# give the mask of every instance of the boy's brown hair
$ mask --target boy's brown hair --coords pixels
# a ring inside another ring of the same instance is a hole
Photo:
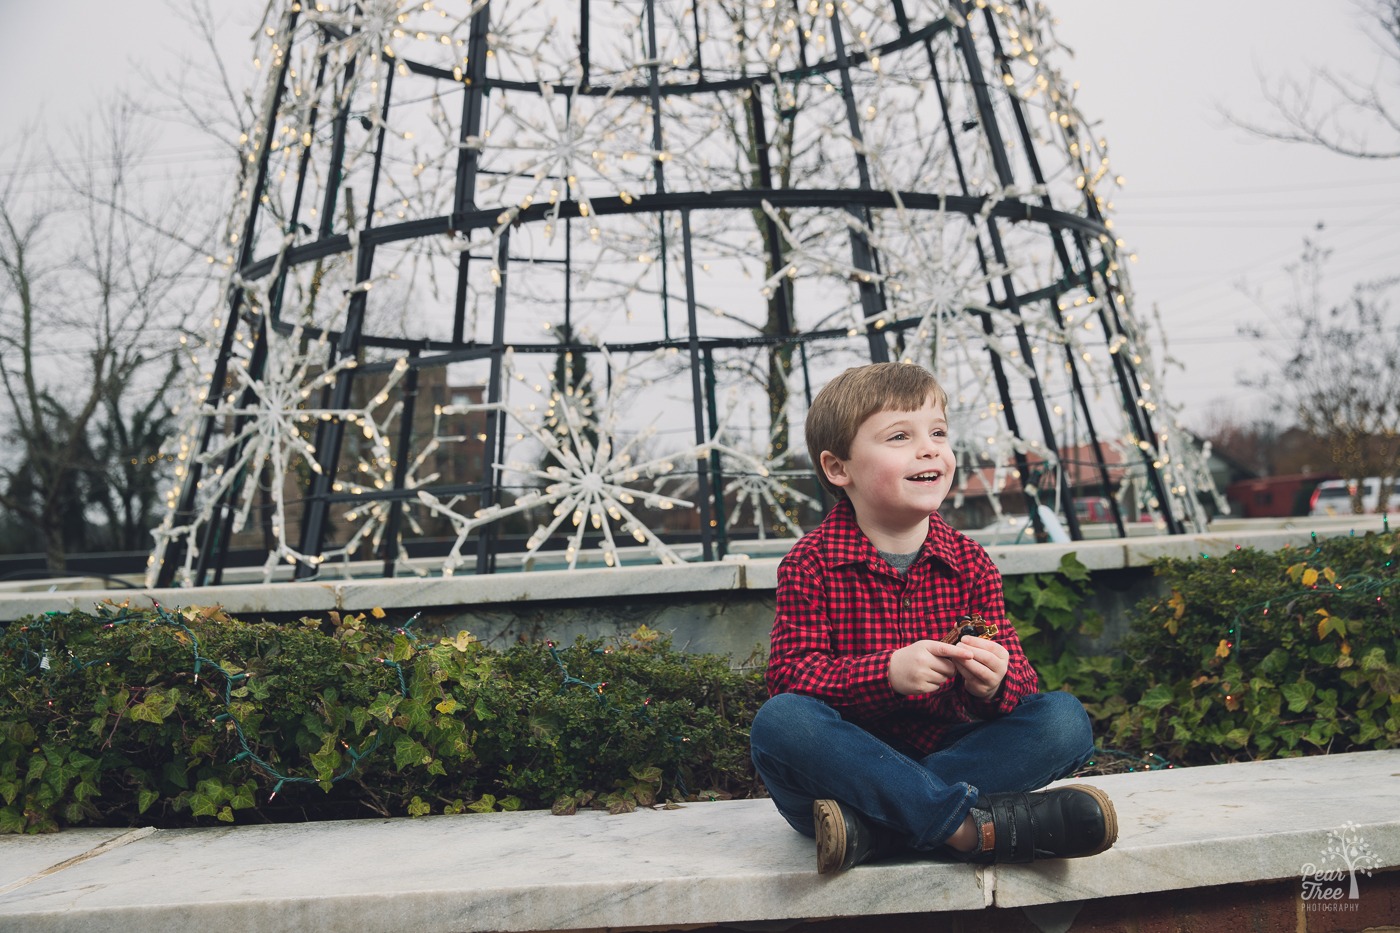
[[[805,434],[809,453],[820,483],[838,499],[845,497],[844,491],[830,483],[821,464],[821,452],[830,451],[842,460],[849,457],[851,444],[860,425],[874,413],[892,410],[917,410],[929,401],[947,410],[947,394],[933,375],[922,367],[911,363],[894,362],[873,364],[848,369],[829,382],[813,400],[806,419]]]

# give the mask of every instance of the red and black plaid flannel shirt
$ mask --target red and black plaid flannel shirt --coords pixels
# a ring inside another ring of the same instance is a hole
[[[1037,678],[1006,618],[1000,573],[980,545],[949,527],[936,513],[931,517],[928,535],[908,572],[902,576],[883,560],[858,526],[848,499],[834,506],[819,527],[802,537],[780,564],[777,577],[776,608],[766,680],[770,694],[793,692],[820,698],[845,716],[896,747],[931,753],[951,724],[995,717],[1014,710],[1021,698],[1037,690]],[[1009,651],[1008,671],[998,692],[986,701],[969,696],[955,677],[930,695],[901,696],[889,685],[888,670],[892,651],[922,639],[939,640],[972,611],[1000,628],[995,639]]]

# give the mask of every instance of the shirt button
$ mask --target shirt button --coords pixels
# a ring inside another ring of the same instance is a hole
[[[912,599],[908,597],[904,597],[902,601],[902,606],[909,609],[912,605]]]

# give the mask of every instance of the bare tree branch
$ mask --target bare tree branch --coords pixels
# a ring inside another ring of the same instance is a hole
[[[1284,77],[1272,82],[1261,76],[1262,93],[1275,119],[1261,122],[1221,109],[1224,116],[1241,129],[1266,139],[1317,146],[1352,158],[1372,160],[1400,158],[1400,102],[1395,99],[1400,88],[1400,0],[1367,0],[1359,5],[1370,21],[1381,27],[1373,36],[1391,73],[1388,87],[1379,76],[1368,80],[1318,65],[1303,79]],[[1378,130],[1388,138],[1373,141]]]

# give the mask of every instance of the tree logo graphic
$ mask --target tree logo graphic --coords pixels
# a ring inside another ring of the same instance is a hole
[[[1318,864],[1308,863],[1302,867],[1302,897],[1309,910],[1356,910],[1359,897],[1357,875],[1371,876],[1373,868],[1381,867],[1379,857],[1359,832],[1356,824],[1349,821],[1330,833]]]

